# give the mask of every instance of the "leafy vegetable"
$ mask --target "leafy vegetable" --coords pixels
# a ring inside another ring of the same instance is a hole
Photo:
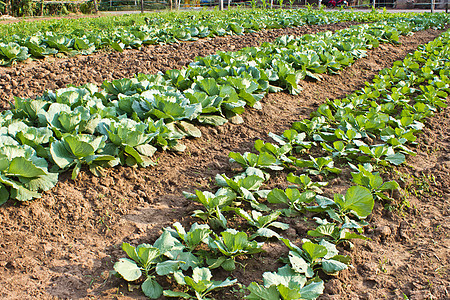
[[[255,241],[249,241],[247,234],[244,232],[240,232],[233,229],[228,229],[222,232],[220,237],[217,235],[215,239],[211,239],[209,243],[209,247],[219,253],[223,255],[217,259],[214,259],[212,264],[208,267],[213,268],[217,268],[221,266],[224,270],[231,271],[235,269],[235,257],[246,254],[254,254],[263,251],[262,247],[264,243],[259,243]]]
[[[250,214],[239,208],[234,209],[235,213],[242,217],[252,226],[258,228],[255,234],[252,235],[251,238],[252,239],[258,236],[267,238],[276,237],[280,237],[278,233],[273,230],[267,227],[272,227],[280,229],[285,230],[289,228],[288,224],[276,221],[276,220],[282,212],[277,211],[265,216],[262,215],[262,213],[253,210]]]
[[[123,278],[127,281],[132,282],[137,280],[143,275],[145,281],[141,285],[142,290],[146,296],[152,299],[157,299],[163,294],[163,289],[155,279],[156,274],[161,276],[171,274],[177,271],[183,262],[170,259],[177,256],[173,253],[180,253],[184,248],[179,241],[174,238],[166,231],[152,246],[148,244],[144,244],[134,247],[127,243],[122,243],[122,249],[126,252],[130,259],[126,258],[121,258],[114,266],[114,270]]]
[[[222,209],[230,205],[235,198],[236,198],[236,194],[232,191],[228,189],[219,189],[215,194],[205,191],[206,192],[196,191],[195,195],[187,193],[184,193],[185,197],[194,201],[199,202],[205,207],[206,211],[200,210],[195,210],[193,216],[198,217],[205,221],[208,220],[210,224],[213,228],[227,228],[227,222],[225,218],[222,213]]]
[[[176,292],[168,290],[164,290],[164,296],[171,297],[176,297],[186,299],[196,299],[200,300],[207,299],[206,296],[208,294],[212,291],[216,289],[222,288],[234,285],[237,281],[236,279],[234,280],[227,279],[223,281],[215,281],[211,280],[212,276],[211,271],[207,268],[194,268],[192,277],[188,276],[184,276],[181,272],[174,274],[174,276],[178,284],[187,286],[195,293],[195,297],[187,293],[183,292]]]

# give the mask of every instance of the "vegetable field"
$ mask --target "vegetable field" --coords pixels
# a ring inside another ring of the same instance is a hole
[[[27,26],[20,36],[11,35],[15,27],[0,28],[7,34],[0,45],[4,67],[0,68],[0,125],[0,218],[3,228],[0,238],[0,297],[10,299],[284,299],[447,299],[450,294],[450,189],[450,151],[448,94],[450,90],[450,18],[445,14],[404,14],[336,12],[286,10],[171,14],[127,17],[89,22],[84,26],[73,21],[68,30],[54,22]]]

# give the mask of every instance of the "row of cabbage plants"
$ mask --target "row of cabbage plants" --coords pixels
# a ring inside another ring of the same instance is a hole
[[[243,10],[218,14],[214,12],[203,12],[195,14],[165,14],[161,16],[145,17],[135,17],[140,18],[139,25],[103,27],[99,30],[94,27],[90,30],[80,27],[80,23],[72,26],[51,26],[45,31],[38,31],[31,34],[6,34],[0,41],[0,65],[9,65],[14,62],[26,60],[31,57],[39,58],[60,53],[68,55],[75,55],[79,54],[88,55],[100,49],[108,47],[121,52],[125,49],[139,48],[143,45],[154,44],[175,43],[181,41],[190,41],[202,38],[247,33],[266,29],[270,29],[303,26],[309,24],[329,24],[347,20],[354,21],[373,21],[381,19],[388,19],[395,24],[399,20],[408,19],[418,27],[426,27],[435,26],[444,19],[449,20],[445,14],[429,15],[425,17],[413,17],[393,16],[389,14],[373,13],[330,12],[307,10]],[[65,27],[62,33],[60,27]],[[146,21],[142,25],[142,20]]]
[[[274,143],[255,142],[255,153],[230,153],[231,161],[240,164],[244,171],[230,178],[223,173],[216,176],[216,193],[196,190],[194,194],[185,193],[186,197],[201,204],[202,208],[192,215],[200,220],[186,229],[178,222],[169,228],[164,228],[162,235],[152,244],[142,244],[135,247],[127,243],[121,245],[129,258],[122,258],[114,266],[117,275],[130,282],[141,280],[143,293],[153,300],[162,296],[186,299],[210,299],[215,290],[237,284],[239,279],[214,280],[214,269],[221,268],[230,273],[254,254],[262,252],[265,240],[278,241],[286,246],[286,256],[279,260],[284,265],[276,271],[264,272],[261,284],[255,281],[242,289],[239,298],[268,300],[315,299],[323,293],[324,287],[320,274],[336,275],[351,265],[351,257],[340,254],[341,246],[353,239],[369,239],[363,235],[363,228],[369,224],[364,220],[372,213],[375,200],[389,199],[389,191],[398,189],[396,181],[385,181],[377,170],[403,163],[406,154],[414,154],[410,148],[425,125],[423,121],[445,106],[450,90],[450,32],[446,32],[442,36],[419,48],[403,60],[395,62],[392,68],[382,70],[370,84],[343,99],[332,100],[320,106],[309,118],[293,123],[292,128],[279,135],[271,133]],[[277,220],[281,215],[294,218],[299,222],[307,218],[313,218],[316,224],[298,244],[284,237],[289,225]],[[331,194],[326,188],[328,181],[315,181],[319,175],[326,180],[340,173],[345,168],[351,168],[353,185],[343,194]],[[264,189],[275,172],[283,172],[289,185],[286,189]],[[248,231],[238,231],[233,214],[247,221]],[[157,281],[168,276],[174,284],[172,290],[163,288]],[[291,39],[289,45],[297,44],[302,39]],[[324,157],[317,153],[329,153]]]
[[[58,173],[72,168],[72,179],[76,178],[82,166],[87,165],[93,174],[101,175],[104,168],[122,165],[147,167],[155,163],[150,159],[157,149],[183,151],[185,146],[178,141],[185,136],[200,137],[201,131],[194,125],[201,124],[221,125],[229,119],[237,123],[242,121],[239,115],[245,110],[245,104],[259,109],[262,97],[268,92],[276,92],[285,89],[297,94],[300,90],[298,82],[306,77],[318,79],[321,73],[336,72],[352,63],[356,59],[365,55],[366,51],[382,42],[397,42],[400,33],[396,28],[381,22],[369,25],[362,25],[339,31],[333,34],[329,32],[295,38],[291,37],[282,37],[275,43],[236,52],[220,52],[216,55],[200,58],[183,70],[170,70],[165,74],[149,75],[139,74],[135,78],[104,82],[102,92],[97,86],[90,84],[80,87],[71,87],[48,92],[34,100],[16,98],[12,110],[2,112],[0,119],[1,157],[5,162],[0,169],[1,175],[0,187],[2,204],[9,198],[25,201],[40,197],[40,192],[51,189],[57,183]],[[397,27],[408,26],[409,22],[398,22]]]

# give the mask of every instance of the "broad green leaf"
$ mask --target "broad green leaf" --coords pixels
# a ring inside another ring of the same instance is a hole
[[[19,201],[28,201],[33,199],[34,198],[41,198],[41,194],[37,192],[33,191],[30,190],[22,186],[18,185],[17,185],[10,190],[10,198],[15,199]]]
[[[302,245],[302,249],[306,252],[313,262],[314,261],[315,261],[326,256],[327,254],[327,249],[325,246],[319,245],[311,242],[307,242]]]
[[[139,145],[135,147],[136,150],[143,155],[150,157],[153,156],[153,155],[157,150],[158,149],[153,146],[148,144],[142,144],[144,145]]]
[[[351,239],[355,239],[370,240],[370,238],[363,235],[358,234],[353,232],[347,231],[342,231],[339,238],[342,239],[348,240]]]
[[[145,295],[151,299],[156,299],[160,298],[163,293],[163,289],[157,281],[149,277],[142,283],[142,284],[141,288]]]
[[[181,252],[174,258],[181,262],[180,268],[183,270],[187,270],[190,268],[192,268],[199,267],[202,263],[201,259],[200,259],[196,256],[193,254],[189,252]]]
[[[111,48],[112,48],[117,51],[119,52],[123,52],[124,48],[125,45],[122,43],[114,42],[110,44]]]
[[[76,179],[78,175],[81,170],[81,162],[79,161],[78,160],[75,164],[74,169],[73,167],[71,179],[74,180]]]
[[[161,262],[156,265],[156,273],[161,276],[164,276],[173,273],[179,269],[181,262],[179,261],[172,261],[168,260],[168,261]]]
[[[341,210],[345,211],[349,210],[356,214],[360,218],[365,218],[371,213],[374,206],[374,200],[371,193],[367,188],[359,186],[353,186],[348,189],[344,198],[337,197],[337,204],[340,206]]]
[[[209,281],[203,281],[205,280],[200,281],[196,282],[198,281],[192,280],[194,279],[188,276],[185,276],[184,279],[187,285],[191,286],[196,292],[201,293],[202,293],[208,289],[213,283]]]
[[[9,159],[5,157],[1,158],[0,159],[0,172],[6,172],[9,167],[10,163],[10,159]]]
[[[10,186],[11,187],[10,192],[10,198],[15,199],[19,201],[26,201],[30,200],[34,198],[40,198],[41,194],[34,191],[29,190],[19,183],[5,176],[0,173],[0,183],[1,183],[6,186]]]
[[[65,169],[68,166],[74,162],[74,160],[73,156],[65,147],[63,143],[59,141],[55,141],[51,144],[50,148],[50,152],[53,160],[61,169]]]
[[[162,254],[166,255],[168,251],[177,250],[182,250],[184,247],[180,242],[179,240],[175,238],[167,231],[163,231],[163,234],[157,239],[153,245],[154,247],[159,249]]]
[[[209,236],[212,231],[210,230],[209,226],[205,224],[201,225],[194,223],[191,227],[190,231],[186,234],[184,239],[187,245],[190,249],[194,249],[195,247]]]
[[[281,229],[281,230],[285,230],[289,229],[289,225],[285,223],[274,221],[276,222],[271,222],[269,225],[269,226]]]
[[[306,233],[309,235],[315,237],[329,236],[331,237],[336,227],[337,226],[333,223],[327,223],[329,224],[319,225],[316,229],[312,230],[310,230]]]
[[[405,155],[401,153],[395,153],[395,154],[387,156],[386,156],[385,160],[395,165],[399,165],[403,163],[406,159]]]
[[[130,281],[134,281],[140,278],[142,274],[141,270],[134,261],[131,260],[126,258],[122,258],[117,262],[116,262],[114,266],[114,270],[120,274],[125,280]]]
[[[245,177],[242,181],[242,187],[243,187],[248,190],[256,190],[261,186],[264,181],[264,178],[262,178],[256,175],[252,175]]]
[[[220,116],[212,115],[201,115],[197,117],[197,118],[200,123],[203,123],[215,126],[221,126],[227,123],[227,119]]]
[[[201,137],[202,133],[201,132],[198,128],[193,125],[189,123],[184,121],[180,121],[179,124],[184,132],[186,132],[189,136],[196,137]]]
[[[305,284],[307,280],[305,276],[297,273],[287,265],[283,267],[279,268],[277,273],[271,272],[265,272],[263,275],[264,285],[267,287],[274,285],[275,286],[283,285],[287,287],[293,287],[297,288],[297,289],[301,287]]]
[[[260,166],[269,166],[276,163],[276,158],[272,155],[266,152],[262,152],[258,157],[257,165]]]
[[[324,257],[325,259],[329,259],[339,254],[339,252],[337,249],[335,244],[322,239],[319,243],[322,246],[326,247],[327,251],[327,253]]]
[[[156,260],[161,254],[158,248],[154,247],[139,245],[136,250],[139,257],[139,261],[145,268],[149,268],[150,265],[156,263]]]
[[[213,285],[207,289],[207,292],[209,292],[215,289],[226,287],[234,285],[237,281],[237,279],[231,280],[228,278],[225,279],[225,280],[221,282],[219,281],[213,281]]]
[[[20,59],[18,60],[23,60],[29,57],[29,55],[27,56],[28,49],[24,47],[20,47],[20,45],[16,43],[12,42],[11,42],[7,44],[0,43],[0,52],[2,52],[4,56],[5,56],[10,59],[21,58],[21,52],[26,50],[25,55],[26,56],[24,59]]]
[[[180,285],[186,285],[185,278],[185,277],[182,272],[183,271],[178,271],[173,273],[173,276],[176,282]]]
[[[266,287],[255,282],[252,282],[247,288],[250,292],[250,294],[245,297],[245,299],[254,300],[280,300],[280,296],[276,286],[274,286]]]
[[[302,299],[309,300],[317,299],[319,296],[323,294],[324,288],[324,284],[322,280],[318,280],[320,281],[314,281],[307,285],[303,287],[300,291]]]
[[[141,164],[143,164],[144,163],[144,159],[145,155],[140,154],[137,150],[130,146],[126,145],[124,151],[128,154],[133,158],[134,158],[134,163]],[[127,163],[129,164],[128,161]]]
[[[395,190],[399,188],[399,184],[395,181],[384,182],[380,187],[380,190]]]
[[[280,237],[280,235],[276,232],[268,228],[259,228],[254,235],[257,236],[266,237],[264,238]]]
[[[290,251],[289,256],[289,260],[293,269],[297,272],[301,274],[305,274],[307,277],[311,277],[315,274],[314,273],[309,263],[304,260],[306,259],[303,258],[298,254],[296,252]]]
[[[324,272],[328,274],[335,274],[339,272],[340,271],[347,269],[349,267],[344,263],[331,259],[323,259],[321,265]]]
[[[0,184],[0,205],[4,204],[9,198],[9,193],[6,187],[2,184]]]
[[[210,96],[218,95],[219,94],[219,90],[218,85],[214,78],[205,78],[196,82],[202,90],[208,94]]]
[[[187,299],[191,299],[192,297],[192,296],[186,293],[182,292],[173,291],[169,290],[164,290],[163,293],[164,296],[169,297],[180,298]]]
[[[241,250],[243,250],[246,245],[247,247],[248,239],[246,233],[242,232],[233,232],[225,231],[221,233],[223,240],[224,243],[228,250],[232,253]]]
[[[72,153],[78,158],[82,158],[91,155],[93,155],[95,150],[89,143],[82,141],[78,139],[74,136],[66,136],[64,139]]]
[[[267,197],[267,201],[270,203],[281,203],[288,204],[289,206],[290,200],[284,191],[280,189],[275,188],[269,193]]]
[[[241,153],[235,152],[230,152],[228,156],[230,157],[230,162],[236,162],[242,165],[243,166],[247,166],[247,160],[243,157]]]
[[[40,168],[35,166],[32,162],[28,160],[24,157],[16,157],[10,162],[8,173],[12,174],[12,175],[25,177],[29,178],[36,177],[41,175],[45,175],[47,174],[44,170]]]
[[[231,272],[235,270],[236,268],[234,259],[230,258],[228,259],[226,259],[221,265],[222,268],[226,271]]]
[[[140,262],[139,257],[136,251],[136,248],[132,246],[128,243],[124,242],[123,244],[122,242],[122,250],[124,250],[130,258],[136,262]]]
[[[181,223],[177,222],[172,225],[176,230],[178,234],[178,235],[181,239],[185,240],[186,231],[185,230]]]
[[[303,299],[299,290],[294,288],[292,289],[283,285],[279,285],[277,288],[282,298],[282,299],[289,300],[299,299]]]
[[[220,267],[227,259],[227,257],[223,256],[221,256],[216,259],[212,259],[211,261],[208,260],[209,267],[210,269],[214,269]]]
[[[210,281],[212,277],[212,275],[209,269],[207,268],[194,268],[192,278],[195,282],[206,281]]]
[[[47,191],[51,189],[55,186],[58,181],[58,173],[49,173],[48,175],[31,178],[22,178],[24,177],[19,178],[20,182],[27,188],[32,191]]]

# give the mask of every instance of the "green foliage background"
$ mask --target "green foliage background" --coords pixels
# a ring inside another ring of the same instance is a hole
[[[72,3],[74,4],[66,3],[47,3],[43,3],[35,1],[29,0],[4,0],[0,2],[0,14],[7,14],[16,17],[32,16],[53,15],[62,15],[70,13],[78,13],[80,12],[85,13],[92,13],[94,8],[93,5],[93,1],[88,1],[84,3]]]

